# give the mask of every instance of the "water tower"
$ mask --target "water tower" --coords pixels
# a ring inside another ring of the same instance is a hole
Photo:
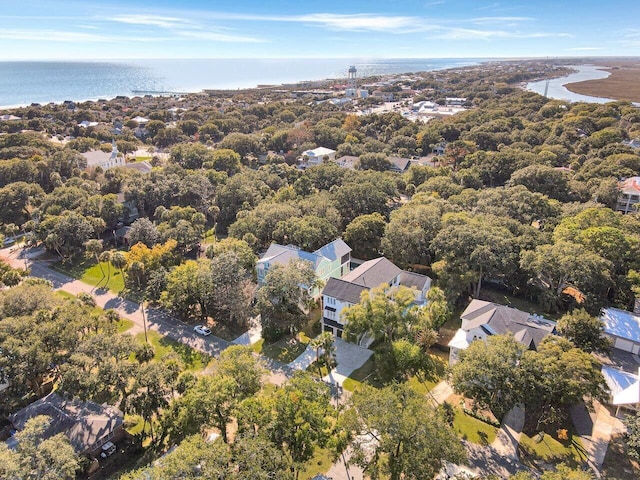
[[[347,83],[347,87],[345,91],[346,97],[353,98],[357,97],[357,82],[356,78],[357,74],[357,70],[355,66],[350,66],[348,72]]]
[[[357,87],[357,83],[356,79],[357,75],[357,70],[355,66],[350,66],[348,72],[347,87],[350,88],[356,89]]]

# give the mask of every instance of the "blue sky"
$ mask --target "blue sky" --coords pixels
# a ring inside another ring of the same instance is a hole
[[[529,0],[484,1],[480,0],[353,0],[299,1],[265,0],[260,1],[150,0],[107,1],[47,0],[0,0],[0,59],[112,59],[135,58],[288,58],[292,57],[399,58],[468,58],[570,56],[640,56],[640,0],[593,1]]]

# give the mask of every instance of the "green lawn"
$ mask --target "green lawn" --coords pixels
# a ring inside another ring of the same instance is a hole
[[[464,439],[476,444],[485,445],[491,445],[497,434],[498,428],[477,419],[465,413],[460,408],[455,408],[454,429],[458,435]]]
[[[332,464],[331,453],[328,449],[316,448],[313,457],[306,463],[305,470],[300,473],[299,480],[308,480],[320,473],[326,473],[330,468]]]
[[[430,355],[434,368],[432,374],[422,381],[416,377],[411,377],[408,382],[414,390],[420,393],[425,394],[435,386],[444,377],[448,363],[448,358],[447,354],[436,349],[432,349]],[[380,388],[392,380],[379,377],[379,370],[375,368],[375,363],[374,356],[371,356],[363,366],[356,370],[347,378],[343,384],[344,388],[352,392],[363,383]]]
[[[524,455],[521,455],[523,463],[535,463],[541,461],[547,463],[566,463],[571,466],[575,466],[583,462],[586,458],[585,451],[578,436],[573,436],[569,431],[569,439],[565,441],[560,441],[552,435],[544,434],[542,440],[538,442],[538,435],[530,437],[524,433],[521,434],[520,441],[520,448]]]
[[[174,352],[181,358],[185,366],[185,370],[194,371],[199,371],[204,369],[212,359],[207,355],[175,340],[164,336],[153,330],[148,330],[147,334],[150,342],[154,350],[154,357],[153,361],[159,361],[167,354]],[[145,339],[144,332],[141,332],[135,337],[138,342],[143,343]]]
[[[52,265],[53,269],[59,271],[82,281],[95,287],[106,288],[115,293],[120,293],[124,288],[124,280],[120,271],[115,269],[104,262],[96,263],[95,259],[91,258],[83,258],[72,263],[66,263],[58,262]]]
[[[287,336],[273,343],[266,343],[262,338],[251,347],[254,352],[263,354],[269,358],[285,363],[289,363],[297,358],[306,348],[306,343],[300,340],[296,337],[291,337]]]

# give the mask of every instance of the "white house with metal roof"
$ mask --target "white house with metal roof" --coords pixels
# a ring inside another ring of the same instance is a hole
[[[110,168],[127,166],[124,157],[119,154],[116,144],[113,141],[112,146],[112,151],[107,153],[101,150],[92,150],[81,154],[87,160],[87,168],[92,168],[99,167],[103,170],[106,170]]]
[[[604,324],[604,335],[611,340],[614,348],[635,354],[640,354],[640,315],[624,310],[613,308],[608,308],[603,310],[600,318]]]
[[[318,165],[325,161],[335,161],[336,151],[328,148],[323,147],[319,147],[312,150],[308,150],[302,153],[302,155],[299,160],[301,168],[306,168]]]
[[[351,248],[340,238],[313,252],[307,252],[293,245],[285,246],[273,243],[257,263],[256,269],[258,285],[263,285],[269,269],[276,263],[286,267],[292,259],[304,260],[311,263],[316,273],[316,278],[325,284],[329,278],[338,278],[350,271],[351,255]],[[317,298],[320,294],[319,288],[314,287],[311,292],[312,297]]]
[[[624,408],[633,410],[637,410],[640,405],[640,371],[636,374],[628,372],[615,368],[607,366],[603,366],[601,371],[610,391],[609,403],[617,407],[616,416],[620,409]]]
[[[416,293],[415,304],[424,305],[426,301],[426,295],[431,285],[432,280],[427,276],[402,270],[386,258],[381,257],[366,262],[340,278],[330,278],[322,291],[323,305],[322,327],[323,331],[328,331],[341,338],[345,327],[342,317],[343,310],[360,302],[361,293],[368,290],[386,284],[389,288],[403,286],[414,289]]]

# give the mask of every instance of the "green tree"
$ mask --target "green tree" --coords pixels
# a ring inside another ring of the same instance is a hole
[[[103,250],[103,245],[101,240],[91,239],[86,242],[84,246],[85,246],[85,251],[87,256],[95,258],[96,262],[100,268],[103,278],[105,275],[104,270],[100,261],[99,256]]]
[[[257,308],[260,313],[263,327],[263,334],[269,336],[278,336],[284,332],[296,332],[302,325],[306,317],[305,310],[311,298],[310,291],[316,287],[317,280],[315,272],[310,262],[292,260],[285,266],[278,264],[272,265],[265,277],[263,285],[258,289],[256,297]]]
[[[79,465],[78,459],[67,437],[63,434],[59,434],[46,438],[44,434],[51,420],[45,416],[36,416],[26,422],[24,429],[16,434],[18,445],[15,453],[10,454],[6,445],[0,446],[0,459],[8,459],[0,467],[0,473],[4,479],[32,479],[51,480],[64,479],[71,480],[75,478]]]
[[[373,213],[362,215],[357,217],[347,225],[343,236],[344,240],[353,250],[353,254],[355,257],[367,260],[375,258],[380,255],[381,247],[381,240],[385,230],[386,222],[383,216],[379,213]]]
[[[594,352],[599,352],[606,353],[612,348],[611,341],[603,336],[604,328],[604,323],[598,317],[592,316],[584,309],[577,309],[562,316],[558,322],[557,327],[558,332],[573,342],[575,346],[583,350],[588,353]]]
[[[273,396],[273,405],[272,418],[267,428],[267,432],[270,440],[283,449],[292,459],[297,478],[304,463],[312,457],[316,447],[323,446],[328,439],[329,429],[328,417],[331,411],[329,389],[324,383],[315,381],[307,372],[295,372],[294,376],[281,388],[276,391]]]
[[[597,306],[601,304],[611,284],[612,263],[589,251],[582,245],[565,241],[561,241],[554,243],[539,246],[532,250],[522,252],[520,262],[521,268],[533,274],[533,281],[538,287],[542,293],[541,303],[551,310],[557,309],[567,287],[574,286],[580,290],[584,295],[588,296],[589,304]]]
[[[517,266],[517,246],[514,236],[509,229],[501,225],[497,218],[486,215],[470,216],[466,214],[448,214],[444,216],[443,227],[434,239],[432,245],[440,258],[446,260],[449,269],[466,270],[473,272],[476,280],[472,295],[477,298],[480,292],[483,278],[487,276],[498,278],[505,275]]]
[[[415,300],[415,291],[404,286],[389,288],[385,284],[369,290],[364,290],[361,295],[360,303],[347,308],[342,313],[345,325],[345,334],[347,338],[357,338],[366,334],[370,335],[376,340],[391,344],[394,340],[408,336],[424,319],[424,313],[421,308],[413,304]]]
[[[625,417],[624,421],[623,421],[627,429],[624,439],[628,450],[629,455],[639,462],[640,460],[640,413],[636,413],[635,415],[629,415]]]
[[[525,349],[523,345],[517,342],[512,335],[492,335],[487,338],[486,342],[480,340],[472,342],[467,349],[460,352],[458,362],[453,366],[451,381],[456,392],[472,399],[482,408],[489,408],[500,420],[519,401],[518,380],[518,365]]]
[[[417,394],[406,385],[400,384],[378,389],[366,386],[354,393],[350,402],[351,409],[347,414],[349,418],[345,423],[350,431],[356,434],[352,447],[355,452],[351,459],[363,468],[372,479],[387,478],[392,480],[433,478],[439,471],[444,460],[455,463],[461,463],[465,456],[464,450],[453,430],[438,413],[428,407],[423,396]]]
[[[212,160],[203,164],[207,168],[212,168],[217,171],[226,172],[229,177],[233,176],[241,170],[241,155],[230,149],[218,149],[213,151]]]
[[[569,407],[579,403],[586,399],[588,408],[593,399],[605,401],[608,388],[600,370],[600,366],[591,355],[574,346],[568,339],[548,335],[540,344],[537,351],[529,350],[523,354],[519,367],[522,397],[528,416],[539,425],[556,424],[566,418]]]
[[[237,385],[238,396],[243,399],[253,396],[261,389],[262,383],[262,376],[265,371],[260,362],[254,355],[250,347],[239,345],[235,345],[226,349],[221,353],[218,364],[218,372],[223,375],[227,376],[234,379]]]
[[[141,218],[134,221],[129,230],[129,244],[134,245],[141,242],[150,248],[159,242],[159,233],[157,228],[148,218]]]
[[[183,441],[171,452],[149,466],[124,475],[122,480],[172,480],[176,479],[193,480],[211,480],[230,479],[234,478],[234,470],[231,460],[230,448],[222,442],[207,443],[200,434],[189,436]]]
[[[208,247],[206,251],[206,256],[211,259],[225,252],[233,252],[237,255],[240,265],[248,272],[253,272],[255,268],[257,257],[250,245],[246,241],[232,237],[228,237],[218,241]]]

